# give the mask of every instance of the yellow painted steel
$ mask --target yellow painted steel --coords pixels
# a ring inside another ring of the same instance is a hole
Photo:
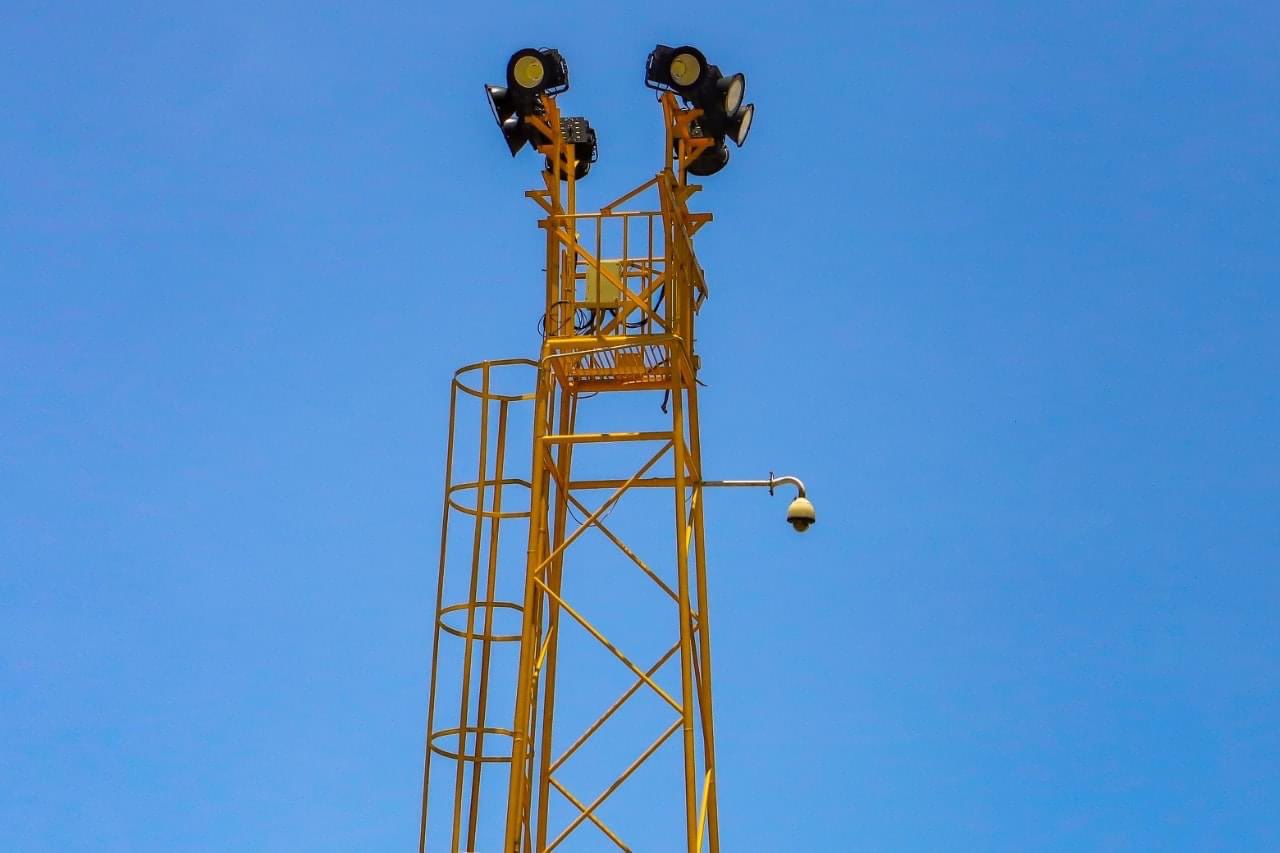
[[[628,797],[628,783],[642,773],[667,774],[651,783],[679,794],[666,814],[642,798],[620,813],[644,815],[643,832],[662,831],[661,850],[719,851],[711,663],[694,322],[708,291],[691,239],[712,216],[687,209],[698,186],[687,183],[687,167],[711,142],[689,134],[697,110],[684,110],[669,93],[661,98],[665,129],[661,172],[597,211],[578,212],[572,147],[560,142],[558,106],[544,96],[544,114],[525,119],[551,141],[538,149],[553,164],[541,187],[525,194],[541,208],[547,244],[544,336],[537,361],[492,361],[462,369],[454,379],[430,685],[420,850],[473,851],[487,833],[507,853],[631,848],[626,829],[606,815],[606,807]],[[663,654],[647,661],[605,632],[600,618],[628,605],[576,594],[592,562],[577,556],[588,533],[618,550],[641,583],[654,589],[669,615],[650,627]],[[577,790],[566,773],[630,709],[642,707],[652,728],[593,790]],[[556,716],[559,688],[595,685],[606,667],[630,683],[593,722],[574,730]],[[615,508],[667,489],[672,514],[631,543],[609,517]],[[479,460],[475,477],[453,482],[460,394],[482,407],[473,441]],[[511,470],[508,429],[514,407],[531,406],[532,432],[528,472]],[[499,600],[500,587],[512,588],[505,557],[515,546],[503,528],[526,524],[519,600]],[[580,403],[608,394],[618,430],[579,431]],[[496,705],[493,663],[505,654],[514,676],[512,705]],[[494,391],[494,372],[531,369],[532,387],[515,394]],[[650,406],[627,428],[625,411],[662,397],[660,427]],[[589,452],[617,470],[585,469],[574,461]],[[450,519],[459,514],[470,519],[469,541],[450,529]],[[502,613],[520,617],[519,634],[494,625]],[[646,197],[657,198],[652,210],[619,210],[621,205]],[[428,806],[431,799],[448,803],[429,828]],[[456,596],[446,592],[446,577],[463,579]],[[456,697],[443,695],[456,684],[446,645],[462,688]],[[666,553],[655,553],[655,539],[669,541]],[[589,659],[577,646],[605,652]],[[433,764],[450,765],[434,778]]]

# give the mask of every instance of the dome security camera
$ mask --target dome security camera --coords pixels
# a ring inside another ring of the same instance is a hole
[[[813,505],[806,497],[797,497],[788,507],[786,519],[798,533],[806,532],[809,527],[816,522],[816,513]]]

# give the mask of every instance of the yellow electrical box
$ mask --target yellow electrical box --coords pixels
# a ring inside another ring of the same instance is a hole
[[[606,276],[611,274],[618,282],[623,282],[624,261],[618,260],[601,260],[599,263],[600,271],[588,264],[585,275],[586,293],[582,306],[588,308],[605,308],[616,307],[621,301],[621,290]],[[601,270],[605,271],[606,275],[601,274]]]

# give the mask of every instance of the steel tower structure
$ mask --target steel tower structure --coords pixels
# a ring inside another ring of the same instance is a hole
[[[524,118],[546,143],[536,147],[547,163],[543,186],[526,193],[544,215],[546,287],[539,358],[489,361],[463,368],[454,376],[431,672],[420,850],[429,850],[428,812],[433,815],[431,843],[452,851],[627,850],[660,832],[659,850],[719,851],[719,835],[703,491],[710,485],[772,485],[776,481],[706,482],[702,474],[695,320],[709,293],[692,239],[713,217],[687,206],[700,187],[689,182],[689,166],[712,142],[690,127],[701,111],[682,107],[669,91],[660,97],[663,119],[662,168],[655,176],[593,212],[577,210],[576,149],[562,140],[557,102],[542,95],[540,113]],[[568,691],[575,707],[596,703],[599,714],[576,720],[557,699]],[[666,614],[618,619],[640,611],[643,586]],[[634,501],[642,508],[631,529],[623,529],[621,510]],[[478,426],[462,427],[461,410],[478,407]],[[641,798],[613,819],[610,810],[630,795]],[[638,843],[622,823],[641,813]],[[620,562],[606,571],[602,547]],[[646,209],[628,209],[646,199],[657,201]],[[462,461],[466,444],[479,459]]]

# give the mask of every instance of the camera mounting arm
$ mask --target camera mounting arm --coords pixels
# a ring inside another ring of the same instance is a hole
[[[769,489],[770,495],[773,495],[776,486],[789,484],[795,486],[798,491],[798,497],[806,497],[805,485],[799,478],[792,476],[776,476],[771,472],[769,478],[764,480],[702,480],[698,484],[705,487],[764,487]]]

